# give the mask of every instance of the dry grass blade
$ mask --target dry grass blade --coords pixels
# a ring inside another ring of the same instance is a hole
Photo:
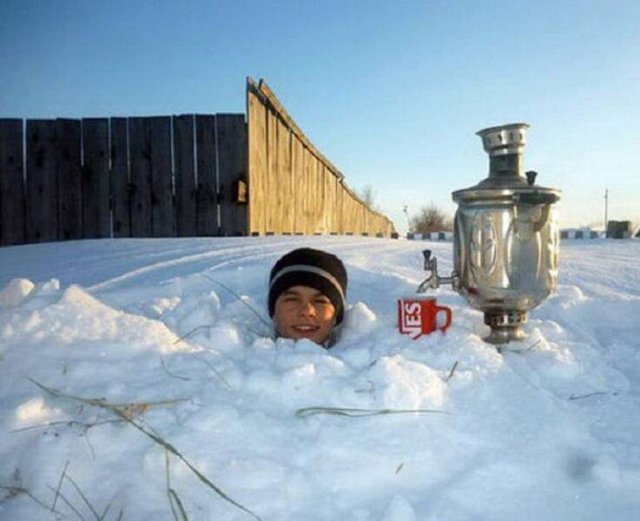
[[[446,379],[446,381],[449,381],[453,376],[459,364],[459,361],[456,361],[452,367]]]
[[[59,495],[60,499],[72,510],[81,521],[85,521],[85,519],[79,511],[65,496],[65,495],[60,492]],[[47,487],[51,490],[53,491],[55,490],[51,487]]]
[[[212,482],[186,459],[176,448],[149,429],[138,423],[132,418],[126,415],[121,406],[111,404],[102,399],[90,399],[66,394],[56,389],[47,387],[32,379],[29,380],[50,395],[61,398],[74,400],[86,404],[102,408],[110,411],[148,437],[157,444],[164,448],[183,462],[198,478],[201,482],[211,489],[220,497],[237,508],[257,519],[261,521],[259,516],[239,503],[234,500]],[[153,402],[157,404],[164,404],[182,400],[168,400],[170,401]]]
[[[593,392],[581,395],[571,395],[568,399],[572,401],[574,400],[578,400],[592,397],[597,396],[606,396],[608,395],[613,396],[617,396],[619,392],[613,392],[615,391],[610,392],[606,391],[595,391],[597,392]]]
[[[201,273],[200,275],[210,281],[216,284],[224,289],[232,295],[239,301],[247,307],[270,331],[271,327],[270,322],[263,317],[256,309],[245,301],[240,295],[230,288],[222,283],[206,275]]]
[[[109,503],[106,507],[102,514],[98,519],[98,521],[103,521],[105,520],[108,513],[112,506],[112,503]]]
[[[190,336],[201,329],[210,329],[214,326],[208,325],[201,325],[192,329],[183,335],[173,342],[173,345],[178,344],[178,343],[183,341]]]
[[[177,521],[188,521],[188,517],[180,499],[175,490],[170,488],[168,491],[169,496],[172,506],[172,510]],[[178,510],[180,514],[180,518],[176,517],[175,511],[173,507],[174,501],[177,506]]]
[[[296,410],[295,416],[304,418],[312,415],[321,414],[326,414],[350,417],[364,417],[380,415],[399,414],[410,414],[414,413],[425,414],[449,414],[448,412],[439,410],[423,409],[410,409],[406,410],[398,409],[371,409],[349,408],[323,407],[309,407]]]
[[[538,340],[535,342],[530,346],[521,353],[523,354],[528,353],[538,346],[541,342],[541,340]]]
[[[212,372],[226,387],[229,391],[233,391],[232,387],[227,381],[219,372],[209,361],[204,358],[198,356],[197,360],[198,360],[206,365]]]
[[[0,504],[22,494],[28,497],[41,506],[47,510],[58,515],[63,515],[60,511],[54,510],[49,506],[39,499],[34,495],[27,489],[23,487],[19,486],[8,486],[0,485],[0,490],[6,491],[6,496],[0,499]]]
[[[93,506],[89,501],[77,483],[67,474],[65,474],[65,478],[71,483],[73,487],[94,516],[97,521],[100,521],[101,517],[100,516]]]
[[[192,379],[190,378],[178,375],[170,371],[169,370],[166,366],[164,359],[161,359],[161,366],[166,373],[171,377],[177,379],[185,381],[189,381]],[[178,339],[174,344],[179,342],[182,339]]]
[[[167,493],[173,517],[175,521],[188,521],[188,517],[180,499],[175,490],[171,487],[170,474],[170,456],[169,452],[165,450],[165,457],[166,479]],[[179,512],[180,516],[177,516]]]
[[[52,511],[55,511],[55,509],[59,495],[62,484],[63,481],[66,475],[66,472],[69,465],[69,461],[67,461],[61,474],[55,493],[54,499],[51,508]]]
[[[105,420],[97,422],[91,423],[81,422],[73,420],[60,420],[62,421],[47,422],[43,424],[29,426],[9,431],[11,433],[16,433],[23,432],[36,429],[48,428],[57,426],[61,425],[70,426],[68,427],[75,425],[83,428],[85,432],[94,427],[99,426],[106,424],[113,423],[121,423],[121,420]]]

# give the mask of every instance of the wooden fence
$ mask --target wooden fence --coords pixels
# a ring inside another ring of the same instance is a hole
[[[219,114],[152,117],[34,120],[0,119],[0,245],[5,245],[73,239],[111,237],[150,237],[244,235],[247,229],[247,208],[239,191],[246,183],[247,132],[244,114]]]
[[[348,188],[341,173],[311,144],[264,82],[257,83],[247,79],[247,123],[243,114],[192,115],[149,117],[33,120],[0,119],[0,246],[28,243],[89,238],[124,237],[168,237],[291,234],[349,234],[387,237],[397,235],[391,221],[381,214],[374,212]]]
[[[263,81],[258,84],[248,78],[247,84],[248,162],[249,201],[248,212],[248,230],[251,235],[276,234],[348,234],[390,237],[396,233],[393,224],[387,217],[373,211],[348,188],[341,172],[315,148],[295,123],[273,93]]]

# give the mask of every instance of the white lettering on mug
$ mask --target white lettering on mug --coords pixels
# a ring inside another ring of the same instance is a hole
[[[422,323],[421,310],[421,306],[419,302],[403,302],[401,307],[400,328],[400,332],[406,334],[411,334],[413,339],[415,339],[421,336]]]

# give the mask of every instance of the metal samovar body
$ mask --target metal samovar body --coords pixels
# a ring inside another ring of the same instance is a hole
[[[459,205],[454,219],[454,270],[451,277],[438,277],[436,260],[425,251],[425,268],[432,273],[418,288],[418,293],[447,282],[470,303],[472,307],[484,312],[485,322],[492,329],[486,341],[497,344],[526,338],[521,326],[527,321],[527,312],[545,300],[556,287],[559,245],[559,234],[553,205],[560,199],[560,191],[535,185],[536,172],[522,172],[522,154],[526,139],[527,124],[518,123],[484,129],[478,132],[490,160],[489,176],[475,186],[453,192],[452,198]]]

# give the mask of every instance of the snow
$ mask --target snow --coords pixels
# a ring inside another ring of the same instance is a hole
[[[558,291],[530,314],[527,340],[502,353],[481,339],[488,332],[480,314],[448,287],[436,290],[437,301],[454,309],[451,329],[413,340],[395,330],[397,297],[412,294],[423,277],[421,249],[429,247],[439,259],[443,275],[451,270],[452,243],[345,237],[270,237],[259,238],[99,240],[0,248],[0,518],[4,520],[78,519],[301,520],[407,521],[442,520],[636,519],[640,514],[640,294],[640,240],[562,241]],[[328,250],[342,257],[349,271],[349,307],[340,342],[328,352],[308,341],[271,340],[265,317],[268,270],[280,255],[303,244]],[[194,470],[211,482],[225,497],[199,479]]]

